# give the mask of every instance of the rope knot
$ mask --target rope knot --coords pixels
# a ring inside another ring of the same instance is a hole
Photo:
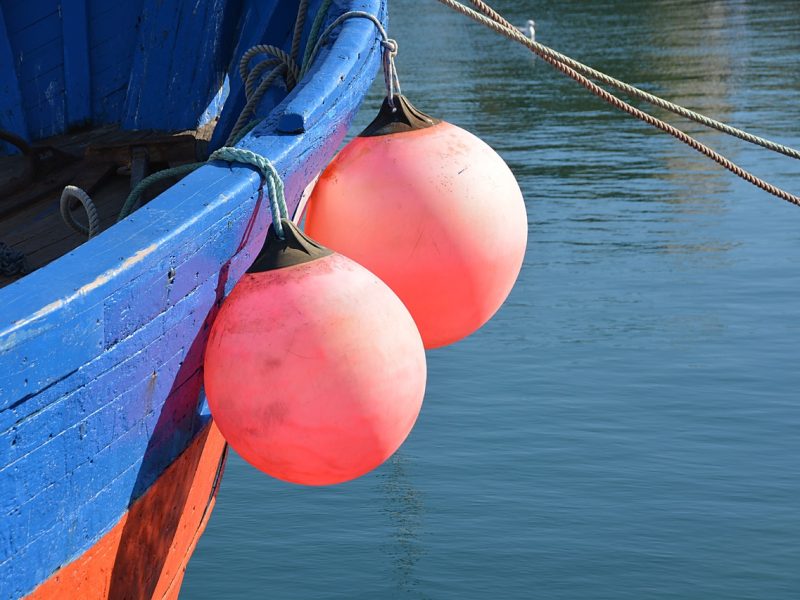
[[[387,38],[380,41],[381,46],[387,51],[393,55],[396,55],[398,51],[398,45],[397,41],[391,38]]]
[[[262,178],[262,183],[266,181],[268,188],[268,194],[272,215],[274,229],[280,239],[284,239],[284,233],[280,218],[289,219],[288,210],[285,199],[284,184],[280,175],[275,167],[266,157],[246,149],[234,147],[222,147],[211,154],[209,161],[219,160],[224,162],[246,164],[253,166],[258,170]]]

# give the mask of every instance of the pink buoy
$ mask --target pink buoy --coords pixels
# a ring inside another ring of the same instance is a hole
[[[311,237],[365,266],[389,285],[408,308],[419,329],[426,348],[439,347],[461,339],[485,324],[505,301],[519,274],[527,242],[527,216],[522,194],[511,171],[499,155],[480,139],[457,126],[433,119],[415,109],[403,96],[394,96],[397,111],[392,112],[386,101],[375,121],[339,153],[322,174],[308,202],[305,230]]]
[[[249,272],[243,276],[225,301],[213,325],[207,345],[204,366],[205,387],[213,418],[228,442],[250,464],[276,478],[300,484],[323,485],[339,483],[361,476],[383,463],[404,442],[419,414],[425,389],[426,367],[423,346],[415,324],[404,305],[382,281],[359,265],[308,240],[287,219],[282,221],[286,241],[279,240],[271,228],[265,249]]]

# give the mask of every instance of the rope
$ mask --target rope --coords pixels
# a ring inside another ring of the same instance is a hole
[[[323,0],[317,13],[306,44],[302,70],[298,67],[297,58],[309,0],[301,0],[294,29],[291,50],[287,52],[273,45],[260,44],[249,49],[242,57],[239,63],[239,72],[244,82],[246,103],[224,146],[209,156],[208,162],[217,160],[247,164],[257,167],[268,187],[274,230],[283,239],[283,230],[280,219],[289,218],[282,179],[268,159],[248,150],[232,147],[259,123],[252,119],[264,94],[279,76],[284,76],[288,90],[292,89],[311,65],[328,35],[346,19],[354,17],[369,18],[376,26],[381,36],[386,58],[391,67],[390,75],[387,79],[387,88],[392,92],[400,93],[399,83],[394,65],[394,56],[397,51],[397,43],[389,39],[380,21],[369,13],[355,11],[343,14],[336,19],[319,35],[319,31],[332,0]],[[206,163],[198,162],[158,172],[145,178],[131,191],[118,217],[119,222],[140,206],[142,193],[152,184],[169,178],[185,176]],[[269,57],[251,66],[251,61],[261,54]]]
[[[177,177],[182,177],[192,172],[204,164],[204,162],[197,162],[176,167],[157,172],[141,180],[131,191],[125,202],[117,219],[117,223],[128,216],[140,206],[141,197],[148,187],[160,181]]]
[[[25,156],[33,156],[33,148],[21,137],[11,132],[3,130],[0,130],[0,140],[11,144],[17,147]]]
[[[630,105],[597,85],[582,75],[570,65],[576,64],[587,70],[589,68],[526,37],[501,16],[481,0],[470,0],[481,12],[471,9],[453,0],[438,0],[442,3],[503,35],[528,47],[549,64],[568,76],[613,106],[669,134],[704,155],[710,158],[744,180],[775,196],[800,207],[800,197],[779,188],[754,175],[692,137],[669,124]],[[755,139],[747,139],[739,135],[731,134],[746,140],[790,156],[800,157],[800,152],[743,132],[734,128],[729,128]],[[678,108],[694,115],[703,116],[653,96],[661,102]],[[715,121],[702,117],[716,124],[725,125]],[[555,57],[564,57],[563,61]],[[601,74],[604,78],[613,79]],[[724,130],[715,126],[714,129]],[[777,146],[773,148],[768,145]]]
[[[96,207],[87,193],[77,186],[69,185],[64,188],[60,200],[60,212],[63,220],[69,227],[78,233],[86,235],[90,238],[94,237],[99,232],[100,222]],[[71,212],[75,200],[80,202],[87,214],[88,220],[88,227],[76,221]]]
[[[289,219],[285,197],[284,184],[280,175],[270,161],[265,157],[249,150],[232,147],[222,147],[210,155],[209,162],[217,160],[232,163],[239,163],[251,165],[257,168],[262,177],[262,181],[267,183],[274,230],[280,239],[284,238],[283,228],[281,222],[281,218]]]
[[[549,58],[566,65],[581,74],[611,86],[627,94],[701,124],[708,127],[790,157],[800,159],[800,150],[795,149],[731,126],[644,91],[575,60],[527,37],[502,16],[481,0],[469,0],[479,11],[471,9],[455,0],[438,0],[443,4],[507,37],[524,45],[543,59]]]
[[[0,275],[11,277],[19,274],[23,274],[27,272],[27,262],[24,254],[3,242],[0,242]]]
[[[336,18],[324,31],[319,37],[310,53],[310,64],[312,64],[322,46],[330,34],[341,24],[346,20],[352,18],[364,18],[370,20],[375,26],[381,38],[384,80],[387,92],[387,96],[390,106],[394,109],[394,95],[402,93],[395,63],[395,58],[398,51],[398,43],[389,37],[381,22],[375,15],[362,11],[349,11]]]
[[[295,21],[295,25],[290,53],[291,60],[296,63],[298,57],[303,30],[307,15],[308,5],[308,0],[303,0],[299,3],[297,16]]]
[[[300,69],[296,61],[308,8],[308,0],[300,0],[294,29],[291,49],[288,53],[277,46],[266,44],[259,44],[248,49],[241,58],[238,66],[244,85],[246,102],[226,142],[226,146],[213,153],[208,161],[193,163],[161,171],[147,177],[134,187],[126,200],[116,221],[120,222],[140,206],[142,194],[150,186],[160,181],[185,176],[212,160],[250,164],[257,167],[268,185],[271,205],[273,209],[273,224],[279,236],[283,238],[283,230],[280,221],[280,216],[288,217],[281,178],[267,159],[247,150],[231,148],[259,123],[252,119],[265,93],[278,77],[283,76],[288,90],[292,90],[300,79]],[[268,56],[251,67],[251,61],[260,55]]]
[[[291,55],[276,46],[261,44],[249,49],[242,57],[239,64],[239,72],[245,84],[245,94],[246,102],[226,142],[229,146],[234,144],[244,136],[243,130],[249,125],[265,93],[278,77],[284,76],[286,82],[287,90],[291,90],[299,79],[300,75],[299,68]],[[261,54],[272,57],[259,63],[251,69],[249,64],[252,59]],[[274,66],[267,76],[262,78],[262,73]]]
[[[318,37],[319,31],[332,0],[323,0],[317,13],[305,48],[302,72],[297,62],[302,35],[308,11],[309,0],[300,0],[289,53],[274,45],[260,44],[249,49],[239,61],[239,71],[244,83],[246,103],[226,141],[226,146],[215,151],[207,161],[188,164],[160,171],[142,179],[131,191],[120,212],[117,222],[124,219],[140,206],[142,195],[148,187],[160,181],[185,176],[212,160],[248,164],[256,167],[267,184],[274,228],[280,239],[284,237],[281,218],[289,218],[285,198],[284,184],[279,174],[268,159],[251,151],[232,147],[257,125],[258,121],[251,121],[264,94],[279,76],[284,76],[288,92],[294,88],[313,60],[323,40],[339,24],[351,16],[364,16],[373,20],[381,33],[384,43],[391,42],[381,24],[375,17],[366,13],[358,14],[346,13],[337,19]],[[61,197],[61,214],[68,227],[92,237],[99,232],[99,222],[96,207],[87,193],[75,186],[66,186]],[[2,243],[0,247],[0,264],[5,274],[7,263],[9,269],[24,269],[24,256]],[[89,227],[76,222],[71,213],[71,202],[76,199],[83,205],[89,219]],[[20,147],[26,154],[30,154],[30,147],[20,138],[8,134],[1,138]],[[260,54],[269,57],[250,68],[250,62]],[[390,59],[398,94],[399,89],[393,55]],[[396,54],[397,46],[395,41],[389,52]]]
[[[301,76],[305,74],[313,62],[311,59],[312,52],[315,48],[325,18],[333,0],[322,0],[320,7],[315,16],[307,41],[302,62]]]

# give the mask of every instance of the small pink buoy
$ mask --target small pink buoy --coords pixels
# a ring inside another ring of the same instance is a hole
[[[419,414],[425,389],[426,367],[423,346],[415,324],[404,305],[384,283],[358,264],[309,240],[287,220],[282,220],[285,242],[276,236],[272,227],[262,253],[225,301],[213,325],[207,345],[204,366],[205,388],[214,421],[231,446],[250,464],[276,478],[300,484],[327,485],[354,479],[379,466],[404,442]]]
[[[366,267],[389,285],[408,308],[419,329],[426,348],[439,347],[461,339],[485,324],[505,301],[520,271],[527,243],[527,216],[522,194],[511,171],[497,153],[474,135],[449,123],[435,120],[414,108],[403,96],[394,96],[395,111],[385,102],[376,120],[338,154],[322,174],[308,202],[305,231],[316,240]]]

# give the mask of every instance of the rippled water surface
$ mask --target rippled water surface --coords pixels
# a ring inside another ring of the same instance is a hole
[[[608,107],[528,53],[429,0],[391,0],[391,34],[400,41],[399,67],[404,90],[419,107],[479,134],[505,158],[518,178],[527,202],[530,238],[522,276],[505,306],[485,329],[457,345],[428,353],[429,383],[421,418],[404,447],[378,471],[346,486],[306,490],[263,477],[235,456],[230,459],[215,513],[187,571],[181,598],[667,599],[800,599],[800,300],[800,210],[751,187],[683,145]],[[495,6],[520,24],[535,18],[538,40],[645,89],[800,148],[800,5],[795,1],[627,1],[545,2],[504,0]],[[796,193],[800,192],[800,163],[678,120],[674,121],[749,169]],[[355,127],[366,125],[380,101],[381,89],[375,86]]]

